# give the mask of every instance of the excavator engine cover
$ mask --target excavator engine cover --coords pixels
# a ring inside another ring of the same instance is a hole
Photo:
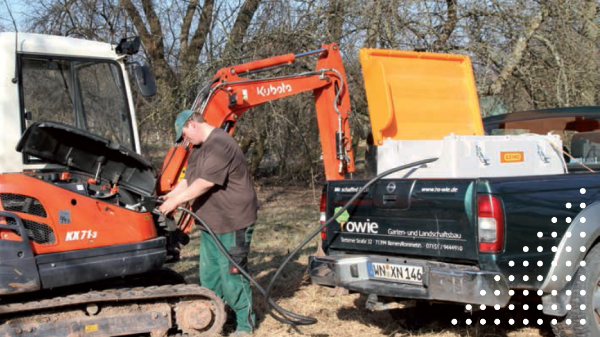
[[[141,194],[149,196],[153,193],[156,182],[156,175],[152,164],[135,152],[109,140],[71,126],[55,122],[39,122],[28,127],[17,145],[17,150],[26,155],[41,159],[46,163],[57,164],[98,176],[114,183],[118,183]]]

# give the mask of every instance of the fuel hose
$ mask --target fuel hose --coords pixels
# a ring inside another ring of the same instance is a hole
[[[234,266],[238,269],[241,274],[249,280],[263,296],[267,304],[267,312],[276,320],[282,323],[294,326],[309,325],[317,323],[317,319],[294,313],[279,306],[270,296],[271,291],[275,282],[284,268],[299,251],[319,233],[352,205],[361,195],[365,191],[376,182],[385,177],[393,173],[410,168],[430,163],[435,161],[439,158],[429,158],[393,168],[382,173],[370,180],[357,192],[353,196],[346,204],[331,217],[312,232],[290,253],[274,274],[269,283],[266,290],[254,279],[234,260],[215,234],[207,224],[195,213],[183,207],[178,207],[177,209],[190,215],[196,220],[213,239],[219,249]]]

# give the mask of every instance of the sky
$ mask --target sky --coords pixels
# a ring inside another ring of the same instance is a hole
[[[24,16],[25,18],[25,8],[22,0],[0,0],[0,28],[4,31],[15,31],[14,25],[8,11],[7,4],[10,9],[17,24],[17,28],[21,31],[25,31]]]

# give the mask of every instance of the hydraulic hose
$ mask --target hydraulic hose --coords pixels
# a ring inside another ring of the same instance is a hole
[[[195,213],[183,207],[178,207],[177,209],[191,215],[204,229],[213,239],[219,249],[225,256],[239,271],[246,278],[256,287],[263,296],[268,304],[269,312],[273,317],[273,318],[282,323],[293,325],[304,325],[313,324],[317,322],[314,318],[306,317],[291,312],[281,307],[270,298],[260,284],[247,273],[232,257],[209,226]],[[271,310],[273,307],[282,317],[275,315]]]
[[[277,321],[294,326],[315,324],[317,319],[310,317],[300,315],[287,310],[278,305],[270,296],[271,291],[276,280],[279,276],[283,269],[300,250],[327,226],[351,206],[360,195],[376,182],[385,177],[391,174],[402,170],[436,161],[439,158],[430,158],[403,165],[383,172],[367,182],[346,204],[324,223],[312,232],[293,250],[279,267],[271,279],[266,290],[241,267],[233,259],[226,249],[207,224],[195,213],[183,207],[178,207],[177,209],[191,215],[206,231],[213,239],[219,249],[226,257],[239,271],[244,276],[254,285],[263,296],[267,304],[268,313]]]

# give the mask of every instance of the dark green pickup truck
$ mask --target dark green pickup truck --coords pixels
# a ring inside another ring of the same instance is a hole
[[[519,293],[528,290],[532,296],[540,296],[544,314],[551,316],[553,331],[559,336],[600,336],[600,174],[595,172],[600,166],[600,106],[520,112],[483,119],[487,134],[549,133],[561,134],[569,174],[465,179],[382,179],[373,184],[354,203],[323,231],[321,237],[326,256],[310,258],[309,265],[312,281],[321,285],[337,286],[369,295],[369,303],[393,299],[398,300],[407,299],[505,307]],[[324,215],[328,218],[340,210],[368,180],[330,181],[325,187]]]

